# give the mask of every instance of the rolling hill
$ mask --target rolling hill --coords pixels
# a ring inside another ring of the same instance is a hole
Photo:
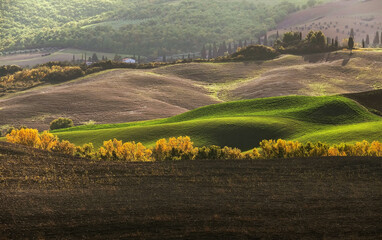
[[[292,140],[299,140],[303,142],[312,141],[321,141],[329,143],[350,142],[366,140],[382,140],[382,134],[380,130],[382,123],[382,118],[370,113],[367,109],[350,99],[339,96],[323,97],[289,96],[257,99],[223,103],[199,108],[183,114],[165,119],[121,124],[82,126],[67,129],[52,131],[59,137],[77,144],[91,142],[98,147],[106,140],[115,138],[125,141],[139,141],[149,146],[153,145],[157,139],[185,135],[190,136],[197,146],[213,145],[237,147],[243,150],[248,150],[258,145],[261,140],[282,138]]]
[[[364,38],[365,40],[368,34],[370,38],[370,47],[372,44],[377,31],[380,33],[382,29],[382,2],[378,0],[340,0],[336,1],[331,1],[327,3],[293,13],[288,16],[278,23],[276,30],[270,31],[267,35],[274,35],[278,29],[280,35],[281,34],[287,31],[302,31],[304,36],[311,30],[321,30],[327,36],[331,38],[339,37],[338,38],[341,44],[342,39],[348,39],[352,28],[354,32],[355,41],[360,44]]]
[[[382,87],[382,56],[380,52],[374,51],[355,51],[352,56],[346,51],[301,56],[285,55],[273,60],[267,61],[217,63],[198,63],[180,64],[148,70],[116,69],[102,72],[79,79],[56,85],[45,85],[32,89],[0,97],[0,128],[4,129],[12,125],[24,125],[42,130],[47,129],[52,120],[59,117],[68,117],[73,119],[76,125],[83,124],[91,120],[101,124],[116,123],[156,119],[173,116],[203,106],[221,102],[276,96],[298,95],[317,96],[352,93],[375,90]]]

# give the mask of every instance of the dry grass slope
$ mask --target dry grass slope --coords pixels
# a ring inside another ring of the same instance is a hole
[[[305,95],[314,96],[351,93],[382,89],[382,56],[381,52],[365,51],[355,51],[352,56],[346,51],[339,52],[301,56],[284,55],[277,59],[268,61],[239,62],[225,63],[195,63],[174,65],[151,70],[130,70],[122,69],[103,72],[81,79],[57,85],[44,86],[0,98],[0,127],[23,124],[34,128],[47,129],[50,121],[55,118],[62,117],[70,117],[78,124],[92,120],[98,123],[115,123],[154,119],[176,115],[198,107],[224,101],[288,95]]]

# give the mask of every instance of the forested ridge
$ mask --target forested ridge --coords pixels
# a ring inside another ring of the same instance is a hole
[[[212,0],[208,1],[198,0],[80,0],[61,1],[55,0],[16,1],[5,0],[0,2],[0,52],[24,49],[47,47],[73,47],[91,50],[157,56],[165,54],[172,54],[201,51],[202,45],[223,42],[255,39],[264,34],[266,30],[274,28],[278,22],[288,14],[306,6],[309,0],[290,1],[274,0],[265,2],[258,0]]]

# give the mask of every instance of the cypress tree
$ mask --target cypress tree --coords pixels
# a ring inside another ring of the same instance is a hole
[[[379,33],[377,30],[373,43],[376,47],[377,44],[378,46],[380,42]]]
[[[91,60],[93,62],[98,62],[99,61],[98,57],[96,53],[93,53]]]
[[[365,48],[365,41],[366,40],[362,39],[362,48]]]
[[[225,41],[223,41],[223,55],[228,51],[227,46]]]
[[[268,44],[268,39],[267,34],[265,34],[264,39],[264,43],[263,43],[266,47]]]
[[[279,31],[277,30],[276,36],[276,40],[280,39],[279,38]]]
[[[354,35],[355,37],[354,30],[355,29],[351,28],[350,35],[351,39],[352,37],[354,41]]]
[[[228,46],[228,53],[230,54],[234,53],[232,51],[231,43],[229,43]]]
[[[365,42],[366,46],[369,46],[370,42],[370,39],[368,34],[367,34]]]
[[[203,47],[201,51],[201,57],[202,59],[206,59],[206,55],[207,55],[205,46],[203,44]]]
[[[337,49],[339,45],[338,38],[337,36],[335,39],[335,46]]]
[[[352,54],[352,51],[354,47],[354,38],[352,37],[350,37],[348,43],[348,47],[350,50]]]
[[[216,44],[215,42],[213,45],[213,58],[216,58],[218,55]]]

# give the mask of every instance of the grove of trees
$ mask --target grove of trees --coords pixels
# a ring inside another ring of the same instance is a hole
[[[44,47],[71,47],[96,51],[125,53],[149,56],[161,56],[187,52],[199,52],[204,45],[219,42],[239,41],[239,39],[255,39],[264,35],[267,30],[275,27],[276,23],[292,12],[307,4],[308,0],[289,1],[279,0],[272,0],[265,2],[257,0],[234,1],[228,0],[159,0],[155,1],[147,0],[131,0],[127,1],[117,0],[78,0],[60,1],[56,0],[14,1],[5,0],[0,2],[0,52],[22,49],[32,49]]]

